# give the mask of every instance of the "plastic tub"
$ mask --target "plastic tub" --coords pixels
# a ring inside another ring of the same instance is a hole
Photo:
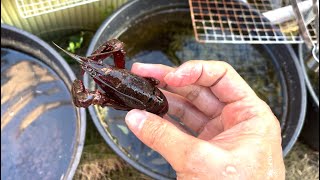
[[[300,44],[298,48],[298,52],[302,71],[305,78],[306,86],[308,90],[308,98],[307,111],[304,125],[301,133],[301,137],[300,139],[307,144],[313,149],[319,151],[319,72],[315,72],[310,69],[306,64],[305,60],[308,55],[307,52],[306,48],[304,44]]]
[[[302,73],[296,55],[290,46],[286,45],[243,45],[221,44],[201,44],[194,42],[193,36],[187,36],[191,38],[176,44],[169,42],[174,42],[184,35],[184,32],[179,33],[179,30],[192,29],[188,1],[168,0],[159,1],[139,0],[135,0],[128,3],[117,11],[102,24],[92,40],[86,55],[89,55],[99,46],[108,39],[114,38],[118,38],[126,44],[125,48],[127,52],[128,60],[126,66],[129,70],[133,62],[137,61],[151,63],[159,63],[174,66],[183,63],[182,59],[187,60],[191,57],[195,59],[229,59],[232,65],[249,63],[244,69],[236,68],[239,72],[253,71],[260,68],[266,70],[271,69],[278,85],[269,89],[281,89],[276,96],[263,97],[265,101],[275,101],[275,105],[272,108],[280,121],[282,130],[282,138],[283,154],[285,155],[289,152],[299,136],[305,118],[306,102],[306,90]],[[89,111],[96,126],[108,145],[121,157],[127,162],[142,172],[156,179],[173,179],[176,177],[174,171],[159,154],[153,151],[137,139],[127,128],[124,122],[126,111],[117,111],[110,108],[103,108],[96,106],[90,106]],[[242,76],[249,81],[252,81],[250,85],[256,86],[255,79],[267,76],[263,73],[249,73],[249,76]],[[84,76],[84,84],[92,90],[96,88],[91,78],[87,75]],[[265,87],[255,89],[262,96],[264,95],[263,89],[268,86],[270,81],[265,81]],[[169,31],[168,25],[174,25],[176,32]],[[174,53],[165,51],[167,47],[175,49]],[[207,51],[201,51],[197,50],[205,47]],[[183,46],[190,42],[191,46]],[[229,48],[233,48],[231,51],[225,51]],[[155,21],[148,20],[153,18]],[[260,60],[262,55],[263,62]]]
[[[70,92],[72,80],[76,78],[68,65],[58,53],[47,44],[37,37],[31,34],[11,26],[1,24],[1,179],[72,179],[76,169],[79,163],[84,143],[86,123],[86,118],[85,109],[75,108],[72,103],[72,98]]]

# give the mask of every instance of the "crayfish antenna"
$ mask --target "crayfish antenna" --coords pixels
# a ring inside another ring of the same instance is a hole
[[[81,64],[86,64],[86,61],[83,60],[87,58],[74,54],[69,52],[65,50],[53,42],[52,42],[55,46],[61,50],[72,58]]]

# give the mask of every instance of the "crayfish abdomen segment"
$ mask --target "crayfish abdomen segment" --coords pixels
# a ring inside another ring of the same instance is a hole
[[[124,104],[132,109],[139,109],[146,110],[155,114],[164,115],[168,110],[168,104],[167,100],[161,91],[156,87],[154,83],[147,78],[144,78],[133,74],[127,70],[123,69],[119,69],[114,67],[109,73],[99,77],[104,82],[101,82],[95,78],[94,78],[96,82],[103,91],[108,94],[108,96],[116,100],[120,103]]]

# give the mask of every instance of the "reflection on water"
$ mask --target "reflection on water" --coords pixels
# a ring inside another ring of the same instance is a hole
[[[173,12],[175,13],[160,14],[153,16],[149,16],[136,24],[134,24],[120,35],[119,39],[124,42],[128,58],[126,66],[129,70],[134,62],[140,62],[157,64],[158,63],[176,67],[187,60],[195,60],[199,59],[208,60],[221,60],[229,62],[240,74],[263,100],[270,104],[275,114],[281,119],[282,115],[282,108],[284,104],[281,93],[281,85],[275,67],[274,67],[268,54],[259,46],[236,44],[201,44],[196,42],[193,33],[189,12]],[[115,110],[111,108],[104,108],[95,107],[101,122],[110,136],[128,156],[146,168],[167,177],[175,178],[175,173],[170,166],[160,155],[144,145],[129,131],[125,130],[126,126],[123,120],[127,112]],[[103,36],[100,43],[104,41]],[[94,88],[94,83],[90,85]]]
[[[65,175],[71,159],[74,149],[76,137],[77,120],[77,115],[71,101],[71,97],[65,84],[60,80],[56,74],[45,65],[32,57],[10,49],[1,48],[1,179],[59,179]]]

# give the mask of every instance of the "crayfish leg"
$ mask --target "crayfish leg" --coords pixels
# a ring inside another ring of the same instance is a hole
[[[102,107],[108,106],[118,110],[128,110],[133,109],[126,105],[113,99],[111,95],[110,98],[108,95],[99,91],[100,90],[90,91],[85,88],[82,81],[75,79],[72,85],[72,95],[74,106],[86,108],[90,106],[91,105],[98,105]]]
[[[79,107],[83,107],[85,108],[91,105],[92,104],[92,100],[93,99],[89,98],[89,91],[86,89],[85,88],[82,81],[77,79],[73,82],[71,91],[72,97],[73,102],[75,106]]]
[[[98,90],[90,92],[92,93],[89,94],[92,95],[94,98],[92,102],[92,104],[102,106],[100,107],[105,107],[105,106],[114,108],[114,109],[118,110],[122,110],[127,111],[133,109],[122,103],[117,100],[113,99],[112,96],[110,96],[107,94],[101,92],[101,91]]]
[[[85,72],[85,70],[83,69],[81,69],[81,75],[83,76]]]
[[[100,46],[89,56],[87,57],[90,58],[92,60],[100,62],[104,59],[112,55],[113,55],[114,61],[115,66],[119,68],[124,69],[125,67],[125,53],[123,49],[124,45],[122,42],[116,39],[112,39],[104,43]]]
[[[123,50],[120,50],[120,51],[113,53],[114,59],[114,63],[116,67],[123,69],[125,69],[125,55]]]
[[[110,39],[112,40],[109,40],[104,43],[97,48],[92,54],[92,55],[97,54],[99,54],[109,52],[115,50],[116,50],[114,44],[118,43],[118,40],[114,39]]]

